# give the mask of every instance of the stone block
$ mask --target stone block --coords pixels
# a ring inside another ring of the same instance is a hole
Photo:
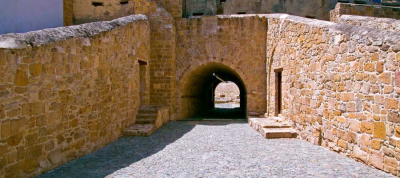
[[[361,124],[361,132],[369,134],[372,134],[374,128],[374,124],[366,121],[362,121]]]
[[[383,170],[384,160],[384,155],[378,151],[371,151],[371,155],[369,161],[370,164],[375,167],[379,169]]]
[[[26,71],[25,71],[18,69],[16,72],[15,81],[15,85],[18,86],[27,86],[29,85],[29,81]]]
[[[57,165],[61,162],[62,158],[62,154],[60,149],[55,149],[55,150],[50,152],[47,157],[51,164],[53,165]]]
[[[400,71],[396,71],[395,74],[395,85],[398,87],[400,87]]]
[[[386,98],[385,101],[385,108],[388,109],[398,109],[398,103],[397,99],[390,98]]]
[[[33,76],[35,77],[40,76],[42,68],[41,70],[41,65],[40,63],[37,63],[29,65],[29,71],[32,77]]]
[[[388,115],[387,117],[388,121],[395,123],[400,123],[400,115],[398,111],[390,111],[389,110]]]
[[[384,122],[375,122],[374,125],[374,138],[379,138],[383,140],[387,139],[386,138],[386,127]]]
[[[398,165],[397,160],[396,158],[392,158],[392,157],[385,156],[384,159],[384,164],[391,167],[396,168],[397,168]]]
[[[380,150],[381,148],[381,141],[376,139],[373,139],[371,142],[371,148],[376,150]]]

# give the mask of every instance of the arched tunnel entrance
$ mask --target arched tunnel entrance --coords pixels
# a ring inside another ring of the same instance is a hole
[[[245,85],[239,74],[229,67],[223,64],[212,62],[213,63],[208,63],[197,68],[190,72],[185,78],[182,89],[180,113],[182,119],[195,118],[199,117],[206,118],[218,118],[241,119],[245,119],[246,115],[247,97],[247,93]],[[240,93],[239,97],[240,99],[240,107],[233,109],[215,108],[215,89],[222,81],[230,81],[234,83],[238,86]]]

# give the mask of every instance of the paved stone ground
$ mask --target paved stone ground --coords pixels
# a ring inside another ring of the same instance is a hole
[[[38,177],[136,177],[145,178],[172,177],[176,178],[205,177],[314,177],[393,177],[388,174],[318,146],[313,145],[308,142],[296,139],[285,139],[265,140],[260,134],[249,127],[244,121],[232,120],[218,121],[197,121],[171,122],[164,126],[150,137],[124,137],[110,144],[106,147],[94,153],[66,164],[57,169],[44,174]]]

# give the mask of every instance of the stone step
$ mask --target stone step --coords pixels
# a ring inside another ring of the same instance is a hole
[[[249,125],[262,134],[262,136],[269,139],[280,138],[296,138],[297,136],[297,131],[290,125],[281,118],[277,117],[262,118],[258,117],[259,118],[249,118]]]
[[[157,129],[155,125],[153,124],[135,124],[123,130],[123,134],[126,136],[148,136],[150,135]]]
[[[135,123],[136,124],[155,124],[157,120],[155,119],[157,118],[144,118],[140,119],[137,119]]]
[[[138,114],[155,114],[156,115],[158,111],[157,109],[139,109]]]
[[[291,128],[263,128],[261,132],[261,133],[264,137],[269,139],[282,138],[296,138],[297,136],[297,131],[295,129]]]
[[[152,118],[156,119],[157,118],[157,114],[144,114],[140,113],[136,116],[136,120],[143,119],[154,119]]]

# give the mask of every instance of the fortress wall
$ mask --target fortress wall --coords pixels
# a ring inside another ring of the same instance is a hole
[[[337,3],[335,9],[331,10],[330,13],[330,21],[335,22],[339,22],[339,19],[341,15],[352,15],[365,16],[374,17],[389,18],[400,19],[400,7],[387,6],[375,5],[357,4],[341,3]]]
[[[135,0],[73,0],[73,24],[81,24],[91,22],[108,20],[112,20],[121,17],[134,14],[134,10]]]
[[[265,113],[265,83],[266,79],[265,72],[265,43],[267,28],[266,19],[253,15],[245,15],[237,16],[233,15],[231,16],[206,16],[199,18],[189,18],[176,20],[177,41],[176,48],[176,76],[177,88],[176,86],[177,113],[184,113],[196,108],[186,108],[182,100],[183,93],[187,92],[182,90],[185,83],[191,80],[197,80],[199,79],[187,77],[195,70],[205,66],[210,63],[214,63],[221,64],[230,68],[239,76],[244,83],[247,91],[247,109],[249,113],[256,113],[261,115]],[[212,73],[208,74],[212,77]]]
[[[175,118],[175,69],[176,65],[175,64],[176,33],[174,17],[167,10],[160,6],[160,4],[154,1],[146,0],[135,0],[135,14],[144,14],[149,18],[150,28],[150,50],[151,52],[149,61],[150,75],[150,86],[149,93],[150,95],[149,100],[151,105],[168,106],[170,117],[173,121]]]
[[[133,123],[140,103],[139,94],[139,66],[138,59],[148,63],[150,43],[149,24],[146,17],[142,15],[121,18],[107,22],[98,22],[76,26],[48,29],[21,34],[0,35],[0,177],[24,177],[37,175],[42,172],[50,170],[69,161],[101,148],[120,137],[124,128]]]
[[[68,26],[73,25],[73,4],[74,0],[63,0],[63,20],[64,26]]]
[[[268,105],[270,117],[274,114],[275,76],[274,69],[283,67],[283,116],[293,121],[300,133],[300,137],[315,144],[320,145],[395,175],[400,175],[398,167],[400,158],[400,117],[399,113],[400,95],[400,33],[340,24],[285,15],[265,15],[268,19],[267,52],[267,63],[269,75],[268,88]]]
[[[346,24],[358,26],[364,26],[362,27],[372,28],[385,31],[391,31],[400,32],[400,20],[389,18],[383,18],[371,17],[361,16],[347,15],[344,15],[340,16],[338,24],[339,23]]]

